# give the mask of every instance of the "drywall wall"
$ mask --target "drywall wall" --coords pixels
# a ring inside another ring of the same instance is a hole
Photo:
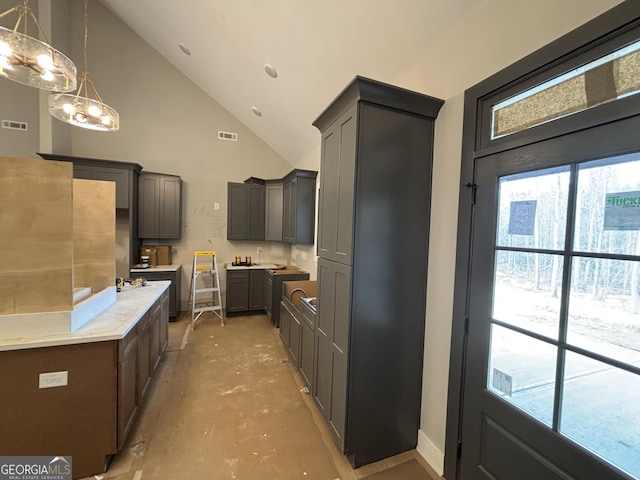
[[[35,89],[0,77],[0,121],[7,120],[28,123],[28,130],[17,130],[0,128],[0,155],[27,158],[41,158],[36,155],[39,143],[39,113],[38,109],[39,99],[39,91]],[[13,0],[0,0],[0,13],[5,11],[15,6],[17,2]],[[9,20],[13,24],[17,19],[16,14],[9,14],[1,25],[8,25]],[[37,4],[31,5],[37,12]]]
[[[620,2],[616,0],[593,0],[586,2],[579,0],[542,0],[535,2],[515,2],[508,0],[493,0],[480,3],[464,18],[452,26],[451,30],[418,58],[412,68],[399,73],[393,83],[446,100],[436,123],[428,282],[421,424],[418,449],[438,473],[442,474],[446,421],[450,333],[452,316],[457,221],[464,93],[466,89],[597,16]]]
[[[237,255],[258,258],[257,248],[262,247],[262,260],[283,263],[290,263],[290,246],[282,243],[248,242],[227,242],[226,237],[227,181],[242,182],[248,177],[279,178],[287,174],[293,167],[173,66],[97,1],[89,0],[87,60],[91,78],[104,102],[115,108],[121,116],[121,126],[118,132],[102,133],[72,127],[51,117],[47,109],[49,93],[0,78],[0,118],[28,122],[30,128],[26,132],[0,129],[0,155],[39,158],[36,151],[139,163],[147,170],[178,175],[183,178],[183,239],[170,242],[174,247],[173,262],[183,264],[182,298],[185,305],[188,297],[189,277],[193,249],[216,249],[219,263],[230,261]],[[83,2],[57,0],[56,8],[49,8],[48,1],[43,1],[44,27],[50,29],[52,42],[75,61],[79,73],[83,72]],[[238,133],[238,142],[218,141],[218,131]],[[0,12],[14,6],[15,0],[0,0]],[[119,234],[119,241],[126,242]]]
[[[12,81],[0,78],[0,120],[11,120],[28,123],[28,131],[0,128],[0,154],[25,158],[40,158],[35,152],[42,151],[59,151],[70,147],[70,132],[68,128],[59,129],[61,124],[56,125],[48,112],[48,98],[51,92],[22,85]],[[39,17],[40,24],[52,44],[66,55],[71,56],[69,37],[70,25],[69,0],[56,0],[55,6],[52,10],[49,0],[31,1],[30,6]],[[17,0],[0,0],[0,12],[4,12],[18,4]],[[13,25],[18,17],[13,13],[3,18],[2,25]],[[29,19],[29,32],[36,28]]]
[[[107,133],[90,131],[69,126],[53,119],[53,153],[139,163],[144,170],[179,175],[183,181],[183,235],[181,240],[165,242],[174,246],[173,262],[183,264],[182,300],[185,307],[188,299],[193,250],[216,249],[220,269],[223,262],[230,261],[237,255],[257,258],[257,246],[262,247],[262,259],[284,263],[289,263],[290,246],[278,243],[250,242],[227,242],[226,237],[227,181],[242,182],[248,177],[279,178],[294,168],[173,66],[97,1],[90,0],[88,15],[88,65],[91,78],[104,102],[116,109],[120,115],[120,131]],[[83,31],[83,2],[71,2],[71,56],[82,71]],[[238,142],[218,140],[218,130],[238,133]]]

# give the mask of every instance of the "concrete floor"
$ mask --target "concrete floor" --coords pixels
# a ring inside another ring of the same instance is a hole
[[[230,317],[224,327],[211,316],[201,316],[193,332],[190,328],[190,316],[184,315],[176,322],[170,323],[169,344],[147,397],[125,446],[114,459],[107,473],[90,478],[128,480],[156,479],[275,480],[354,480],[362,478],[373,480],[430,480],[438,478],[414,450],[387,460],[353,470],[334,444],[310,396],[301,390],[303,386],[300,376],[290,363],[276,329],[265,315]]]

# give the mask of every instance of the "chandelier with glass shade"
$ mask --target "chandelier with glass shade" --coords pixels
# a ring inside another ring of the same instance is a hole
[[[68,93],[56,93],[49,96],[49,111],[55,118],[75,126],[100,131],[115,131],[119,129],[119,115],[117,111],[103,102],[93,83],[89,78],[87,58],[88,15],[87,10],[87,0],[84,0],[84,71],[79,77],[79,87],[76,95]]]
[[[0,26],[0,76],[25,85],[47,90],[62,92],[67,92],[75,90],[77,85],[75,64],[66,56],[51,46],[27,0],[23,0],[20,4],[0,14],[0,19],[14,12],[19,16],[13,30]],[[28,35],[28,24],[29,19],[33,20],[38,33],[45,42]]]

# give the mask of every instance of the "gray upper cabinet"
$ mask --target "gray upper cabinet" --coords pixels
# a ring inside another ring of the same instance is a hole
[[[139,180],[139,188],[138,217],[139,221],[138,236],[145,239],[180,239],[182,231],[182,205],[181,178],[177,176],[147,172],[141,172]]]
[[[129,247],[129,267],[137,262],[139,245],[138,234],[138,198],[139,176],[142,168],[139,164],[135,163],[67,156],[39,153],[41,157],[48,160],[73,162],[73,178],[108,181],[115,182],[116,200],[115,198],[116,217],[119,222],[122,218],[128,225]]]
[[[283,197],[283,241],[295,244],[314,244],[314,239],[316,192],[316,182],[317,172],[313,171],[296,169],[284,178]]]
[[[116,208],[121,208],[125,209],[129,208],[130,200],[129,194],[130,188],[130,184],[133,180],[131,171],[98,166],[93,168],[93,174],[96,180],[111,181],[115,182],[116,188]]]
[[[275,181],[267,180],[265,187],[265,240],[270,241],[283,241],[283,185],[282,181]]]
[[[318,226],[318,255],[331,260],[351,265],[352,258],[354,194],[355,188],[357,105],[353,105],[325,130],[322,133],[321,175],[320,184]]]
[[[241,183],[228,182],[227,240],[265,240],[265,184]]]
[[[322,136],[321,169],[318,229],[318,281],[315,374],[315,400],[337,443],[355,468],[416,448],[419,427],[426,298],[426,287],[434,122],[443,101],[435,98],[357,76],[314,122]]]
[[[227,240],[255,240],[282,241],[295,244],[313,244],[315,232],[316,183],[317,171],[295,169],[282,179],[264,180],[252,177],[241,183],[228,182]]]
[[[133,163],[65,156],[40,153],[41,157],[48,160],[67,161],[73,163],[73,174],[74,178],[96,180],[111,181],[115,183],[116,195],[116,208],[130,209],[137,204],[137,182],[138,176],[142,168],[140,165]]]

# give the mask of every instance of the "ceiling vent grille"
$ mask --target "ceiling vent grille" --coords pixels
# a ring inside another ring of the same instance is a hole
[[[220,140],[224,140],[237,142],[238,140],[238,134],[236,133],[230,132],[218,131],[218,137]]]
[[[2,128],[9,129],[11,129],[23,131],[28,131],[28,123],[24,122],[8,120],[3,119],[2,122]]]

